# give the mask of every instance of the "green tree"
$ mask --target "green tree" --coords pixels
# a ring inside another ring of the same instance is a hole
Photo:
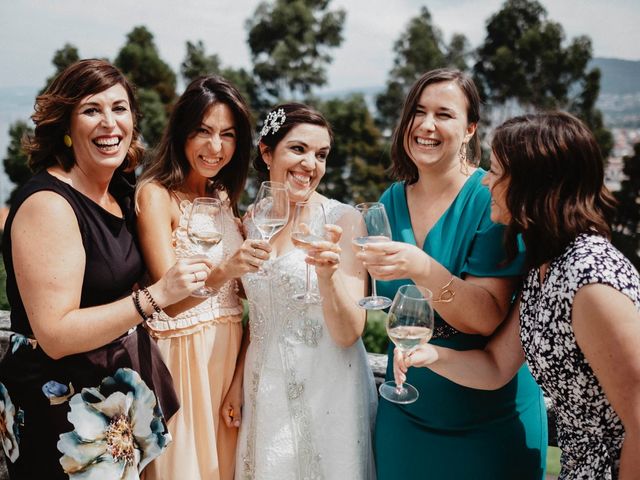
[[[587,71],[588,63],[592,57],[592,48],[590,38],[580,35],[565,46],[565,34],[561,24],[547,19],[547,12],[541,4],[534,0],[507,0],[496,14],[492,15],[487,22],[487,34],[483,44],[477,50],[477,62],[474,67],[477,84],[496,113],[503,109],[503,117],[513,115],[514,111],[555,108],[572,111],[580,116],[595,132],[605,156],[610,152],[611,138],[604,128],[601,115],[594,107],[599,90],[599,72],[595,70]],[[497,114],[495,121],[505,120]]]
[[[140,124],[140,128],[144,141],[149,145],[155,145],[160,137],[160,133],[166,124],[167,116],[176,97],[176,76],[168,64],[161,59],[152,34],[143,26],[136,26],[127,36],[127,41],[118,54],[115,60],[115,65],[123,71],[137,87],[141,105],[142,120]]]
[[[376,200],[387,186],[383,162],[384,156],[382,134],[375,124],[363,96],[358,93],[343,99],[332,99],[322,103],[319,107],[333,127],[335,137],[325,176],[320,189],[326,195],[346,203]]]
[[[9,197],[6,203],[11,204],[18,189],[21,186],[31,177],[32,173],[27,164],[27,156],[22,147],[22,140],[24,136],[33,133],[33,129],[25,122],[20,120],[10,125],[9,132],[9,142],[3,162],[4,169],[8,177],[16,185]]]
[[[46,79],[44,87],[38,94],[42,94],[57,75],[68,66],[80,60],[78,49],[73,45],[67,42],[63,47],[55,52],[52,62],[55,68],[55,72],[50,77]]]
[[[633,262],[636,268],[640,270],[640,210],[638,206],[640,199],[640,143],[635,143],[633,154],[624,158],[624,173],[627,178],[622,183],[621,189],[614,194],[618,203],[617,213],[613,221],[613,232],[612,239],[617,248]]]
[[[228,67],[223,68],[222,64],[217,54],[207,54],[204,43],[200,40],[195,43],[188,41],[186,45],[186,53],[185,58],[181,65],[181,74],[186,83],[188,83],[200,76],[210,74],[217,74],[222,76],[232,83],[240,92],[249,104],[253,111],[261,114],[266,111],[268,106],[263,98],[258,84],[250,73],[244,69],[236,69]]]
[[[467,68],[466,59],[469,55],[468,41],[463,34],[454,34],[449,45],[444,42],[442,31],[433,24],[431,15],[427,7],[423,6],[420,10],[420,14],[410,20],[406,29],[395,42],[393,48],[395,54],[394,65],[389,75],[385,90],[376,98],[377,116],[378,124],[384,129],[392,129],[399,117],[404,99],[412,84],[418,79],[421,74],[433,69],[448,66],[463,70]]]
[[[272,3],[261,2],[246,24],[248,31],[248,42],[251,52],[254,74],[267,93],[276,99],[295,97],[297,92],[306,96],[315,87],[324,85],[327,81],[326,66],[331,62],[330,48],[339,46],[343,40],[342,31],[346,13],[341,9],[329,11],[330,0],[276,0]]]

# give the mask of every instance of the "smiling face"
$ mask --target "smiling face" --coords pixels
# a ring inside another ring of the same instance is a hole
[[[412,124],[407,130],[404,141],[405,150],[420,172],[437,167],[446,169],[459,164],[458,154],[462,144],[467,142],[472,138],[476,128],[476,123],[468,124],[467,115],[467,100],[461,88],[454,81],[448,81],[430,84],[422,91],[416,106]]]
[[[76,163],[84,172],[103,166],[114,169],[121,165],[128,152],[132,138],[134,125],[128,96],[124,86],[117,84],[101,92],[85,97],[72,109],[69,133],[73,143],[73,150]]]
[[[491,195],[491,220],[495,223],[507,225],[511,222],[511,215],[507,206],[506,199],[507,191],[509,184],[509,179],[505,174],[503,167],[492,152],[490,157],[491,167],[489,171],[483,178],[482,183],[489,188]]]
[[[228,164],[235,152],[236,146],[236,131],[233,113],[225,103],[216,103],[210,107],[205,114],[200,125],[187,139],[185,145],[185,154],[190,166],[189,176],[195,176],[205,178],[214,178],[224,166]]]
[[[270,169],[270,180],[285,183],[288,188],[289,198],[291,203],[308,200],[315,191],[326,170],[326,162],[331,146],[331,142],[328,130],[323,126],[311,124],[299,124],[293,128],[282,138],[273,151],[261,143],[260,147],[263,160]]]

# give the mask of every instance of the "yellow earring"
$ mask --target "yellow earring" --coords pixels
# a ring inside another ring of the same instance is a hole
[[[67,134],[66,133],[63,137],[63,142],[69,149],[73,144],[71,137]]]

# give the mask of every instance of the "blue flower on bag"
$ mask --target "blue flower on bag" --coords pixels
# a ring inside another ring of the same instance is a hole
[[[23,414],[20,409],[17,413],[4,384],[0,383],[0,440],[6,456],[11,462],[15,462],[19,455],[19,447],[18,449],[19,436],[18,427],[22,422]]]
[[[43,385],[42,388],[43,394],[48,398],[51,405],[57,405],[66,402],[69,398],[73,396],[75,392],[72,384],[70,382],[68,386],[59,383],[55,381],[51,380]]]
[[[170,434],[165,432],[162,415],[157,405],[156,397],[136,372],[130,369],[120,369],[111,377],[106,377],[98,388],[86,388],[71,398],[68,419],[76,430],[61,435],[57,445],[59,451],[64,454],[59,461],[70,480],[129,479],[139,479],[139,474],[147,464],[161,454],[171,440]]]
[[[37,341],[35,339],[29,338],[21,334],[17,333],[13,333],[10,338],[11,350],[13,354],[22,346],[29,346],[33,349],[35,349],[37,345]]]

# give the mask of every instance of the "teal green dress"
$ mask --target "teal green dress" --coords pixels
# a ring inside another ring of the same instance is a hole
[[[512,380],[499,390],[487,391],[462,387],[425,368],[409,368],[406,381],[418,388],[421,397],[413,404],[399,406],[380,398],[375,431],[375,453],[379,480],[417,479],[476,480],[523,480],[544,478],[547,442],[547,418],[542,394],[527,367],[523,366]],[[425,239],[423,249],[456,276],[498,277],[520,275],[523,269],[522,258],[503,268],[498,265],[504,258],[502,237],[504,228],[490,221],[490,196],[487,188],[479,183],[486,172],[479,169],[467,181],[452,204],[432,228]],[[395,183],[381,196],[389,217],[394,240],[416,245],[403,183]],[[484,348],[488,337],[462,333],[447,324],[436,313],[436,328],[431,343],[459,350]],[[377,283],[378,293],[393,299],[398,287],[412,281],[404,279]],[[390,344],[387,379],[392,380],[393,349]]]

